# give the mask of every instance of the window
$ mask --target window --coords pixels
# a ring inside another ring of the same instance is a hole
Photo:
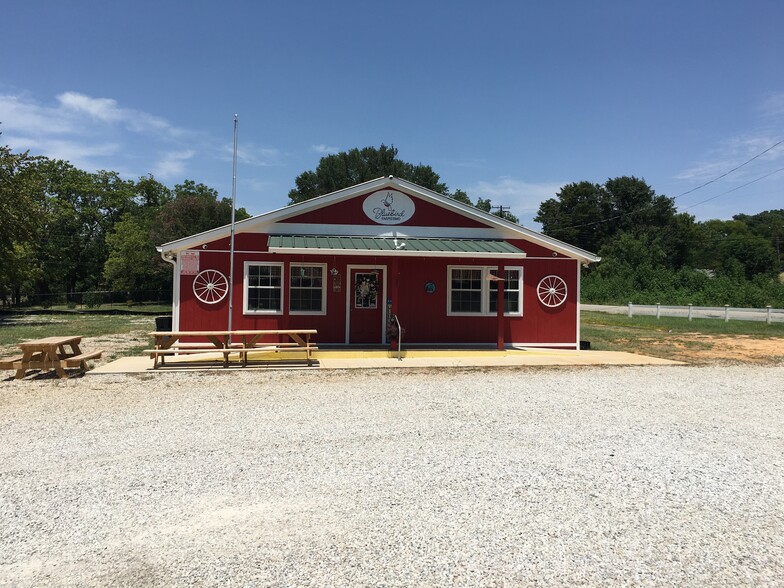
[[[292,314],[326,314],[326,290],[324,286],[324,278],[326,270],[326,264],[315,264],[309,265],[292,263],[290,267],[289,296],[289,309]]]
[[[244,312],[250,314],[282,314],[282,263],[258,263],[246,262],[244,276],[245,289],[244,294]]]
[[[490,277],[496,273],[496,266],[448,266],[448,315],[470,315],[493,316],[497,314],[498,282]],[[504,315],[509,316],[522,316],[522,267],[505,267],[504,294]]]
[[[521,280],[522,268],[505,268],[504,295],[504,315],[522,315],[521,294]],[[497,314],[498,281],[490,281],[490,314]]]
[[[455,268],[451,270],[450,282],[451,286],[450,297],[450,311],[454,313],[482,313],[483,273],[483,268]]]

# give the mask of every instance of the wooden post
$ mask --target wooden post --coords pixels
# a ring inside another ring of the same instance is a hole
[[[499,265],[497,276],[501,279],[495,283],[497,283],[497,350],[504,350],[505,346],[504,337],[504,309],[505,305],[504,300],[505,270],[503,263]]]

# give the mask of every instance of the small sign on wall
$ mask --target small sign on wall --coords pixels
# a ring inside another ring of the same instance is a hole
[[[199,251],[185,251],[180,254],[181,275],[197,275],[199,272]]]
[[[369,195],[363,202],[363,211],[368,218],[378,224],[385,225],[395,225],[403,223],[409,220],[414,215],[415,209],[415,203],[409,196],[401,192],[394,190],[380,190]]]

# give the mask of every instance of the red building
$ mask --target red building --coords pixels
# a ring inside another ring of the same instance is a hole
[[[316,328],[318,344],[388,344],[388,322],[397,314],[407,344],[480,344],[578,348],[580,339],[579,306],[580,266],[600,259],[593,254],[476,209],[409,182],[392,177],[381,178],[235,223],[232,330]],[[173,330],[228,330],[230,257],[230,225],[161,245],[160,254],[174,266],[173,291]]]

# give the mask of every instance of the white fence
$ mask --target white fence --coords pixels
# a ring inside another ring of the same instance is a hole
[[[646,305],[634,304],[630,302],[625,306],[587,305],[581,305],[582,310],[604,312],[618,314],[626,314],[630,317],[636,316],[679,317],[690,319],[695,318],[703,318],[722,319],[726,322],[733,320],[766,321],[769,325],[774,322],[784,322],[784,309],[774,309],[769,306],[761,309],[749,308],[738,308],[727,306],[720,307],[678,306],[657,304],[653,305]]]

